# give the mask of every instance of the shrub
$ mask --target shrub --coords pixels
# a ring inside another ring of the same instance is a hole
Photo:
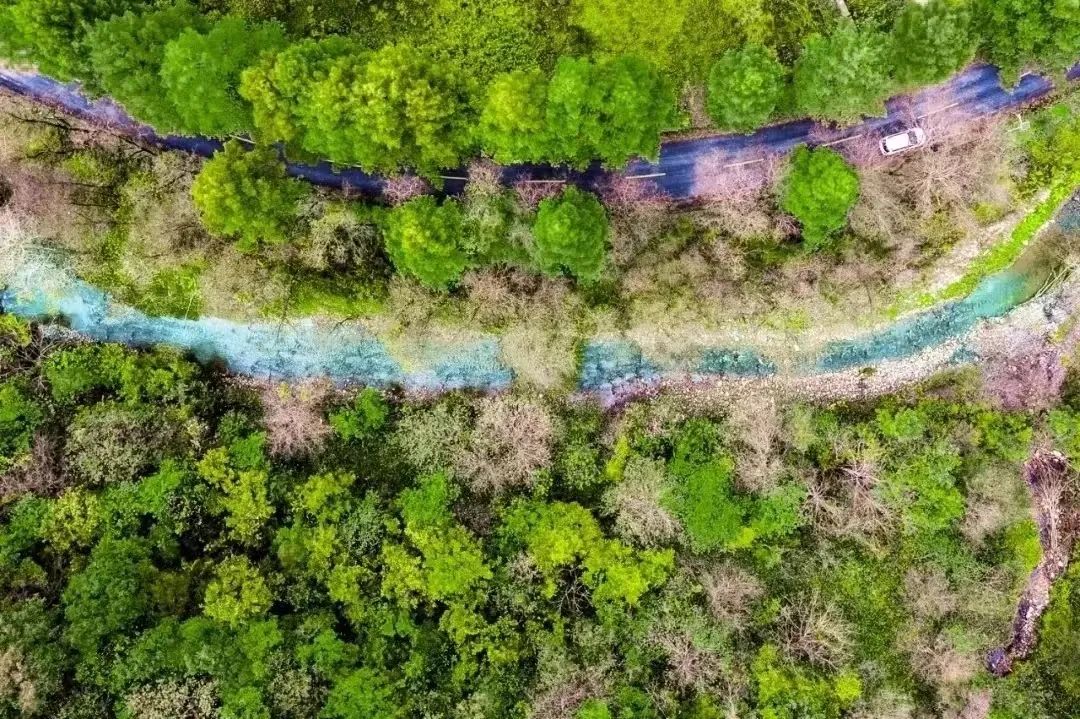
[[[0,384],[0,471],[5,471],[17,462],[29,452],[34,431],[44,417],[43,411],[17,381],[10,380]]]
[[[172,442],[171,430],[157,419],[151,408],[132,408],[109,402],[81,409],[76,415],[69,428],[66,449],[66,454],[71,468],[83,482],[93,485],[113,484],[132,480],[155,465]]]
[[[308,188],[298,180],[288,178],[284,166],[269,148],[246,150],[238,141],[229,141],[223,150],[206,162],[192,185],[192,197],[206,227],[215,234],[237,237],[240,250],[252,251],[262,242],[274,244],[284,242],[297,216],[297,206],[309,193]]]
[[[366,388],[355,395],[351,405],[332,411],[328,418],[330,425],[338,436],[345,441],[371,439],[384,427],[389,415],[389,407],[379,391],[372,388]]]
[[[570,186],[558,197],[541,201],[533,231],[535,238],[535,259],[544,272],[555,275],[564,270],[584,283],[599,280],[605,258],[608,234],[608,220],[606,212],[595,196]]]
[[[713,120],[720,128],[748,132],[753,130],[768,121],[782,96],[784,69],[769,49],[759,45],[749,45],[741,49],[728,51],[713,65],[708,82],[708,111]]]
[[[463,249],[463,219],[460,207],[456,202],[449,200],[440,205],[430,195],[411,200],[393,209],[387,216],[384,236],[387,252],[398,270],[415,278],[429,288],[444,290],[457,283],[469,263],[469,259]]]
[[[857,200],[859,192],[859,179],[855,171],[835,152],[826,148],[811,150],[803,146],[798,148],[792,155],[788,172],[781,185],[780,206],[787,212],[792,213],[801,224],[803,240],[808,249],[816,249],[825,245],[830,235],[845,225],[848,213]]]

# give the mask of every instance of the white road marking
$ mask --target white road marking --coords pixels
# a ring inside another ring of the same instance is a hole
[[[631,175],[625,176],[625,179],[645,179],[666,176],[667,173],[663,172],[658,172],[656,173],[635,175]]]
[[[836,140],[828,143],[824,143],[820,146],[826,147],[835,145],[850,141],[864,136],[865,133],[859,133],[861,134],[854,135]]]
[[[440,179],[453,180],[468,181],[468,177],[454,176],[447,176],[439,175]]]
[[[922,115],[917,116],[916,119],[923,119],[931,115],[936,114],[960,105],[962,103],[958,101],[936,109]]]
[[[758,159],[745,161],[731,164],[723,166],[722,169],[732,168],[737,167],[765,162],[765,158],[760,158]]]
[[[567,182],[567,180],[563,179],[537,180],[533,179],[527,180],[522,180],[521,183],[536,184],[543,184],[547,183],[552,184],[563,184]]]

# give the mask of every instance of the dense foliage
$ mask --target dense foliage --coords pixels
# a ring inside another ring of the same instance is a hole
[[[803,146],[796,149],[791,157],[789,170],[781,186],[780,206],[795,216],[801,224],[803,241],[810,247],[818,247],[825,243],[830,235],[844,227],[849,212],[859,196],[859,178],[854,169],[837,153],[827,148],[822,148],[811,150]]]
[[[720,128],[750,132],[765,123],[772,115],[782,95],[784,69],[767,48],[759,45],[752,45],[741,49],[727,52],[715,63],[710,72],[708,88],[708,106],[710,115]]]
[[[900,707],[915,713],[960,712],[969,689],[985,681],[981,655],[1007,634],[1018,592],[1040,550],[1017,464],[1027,456],[1037,418],[991,410],[958,383],[927,387],[922,397],[833,407],[756,408],[752,421],[696,416],[666,400],[634,406],[610,422],[592,408],[536,397],[450,397],[432,404],[403,404],[368,389],[349,397],[330,396],[286,426],[270,417],[265,395],[163,349],[137,353],[109,345],[41,345],[36,330],[8,333],[0,405],[4,441],[0,494],[0,711],[10,716],[359,718],[434,717],[590,719],[604,717],[705,719],[725,715],[776,717],[884,716]],[[1004,707],[1068,707],[1075,677],[1075,570],[1056,591],[1043,628],[1052,642],[1011,682],[1042,686],[1018,705],[1007,691],[996,700]],[[1075,410],[1065,405],[1049,421],[1063,447],[1075,447]]]

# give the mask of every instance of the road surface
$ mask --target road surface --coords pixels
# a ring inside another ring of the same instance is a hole
[[[618,175],[654,183],[657,190],[675,199],[691,199],[702,194],[701,176],[727,168],[752,166],[783,155],[800,144],[837,146],[852,141],[871,141],[946,111],[962,118],[975,118],[1021,107],[1044,97],[1053,90],[1053,83],[1041,75],[1025,74],[1013,89],[1003,89],[997,69],[986,64],[974,65],[940,85],[889,100],[885,117],[869,118],[856,125],[838,129],[805,119],[768,126],[748,135],[723,135],[663,142],[658,162],[632,161],[619,173],[608,172],[596,164],[582,171],[544,165],[518,165],[502,168],[502,181],[510,185],[523,180],[571,182],[593,190]],[[167,149],[181,150],[208,157],[223,147],[218,139],[158,134],[150,127],[137,123],[110,99],[91,100],[81,93],[78,84],[65,84],[35,72],[0,67],[0,88],[48,104],[90,121]],[[387,180],[352,168],[335,167],[325,162],[316,164],[288,163],[289,174],[317,185],[355,190],[367,194],[381,194]],[[443,191],[453,195],[463,190],[465,170],[446,170]],[[1080,78],[1080,63],[1066,74],[1070,80]]]

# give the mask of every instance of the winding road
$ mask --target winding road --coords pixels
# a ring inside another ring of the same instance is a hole
[[[523,181],[542,182],[571,182],[594,190],[617,176],[653,183],[654,188],[675,199],[690,199],[706,194],[701,178],[729,169],[751,167],[783,155],[800,144],[838,146],[856,142],[873,144],[881,137],[941,115],[950,123],[978,118],[1027,105],[1049,94],[1055,86],[1049,78],[1033,74],[1023,75],[1013,89],[1003,88],[997,68],[981,64],[972,66],[942,84],[888,100],[886,116],[866,119],[861,123],[841,129],[805,119],[768,126],[747,135],[727,134],[663,142],[657,162],[632,161],[619,173],[607,172],[597,163],[583,171],[545,165],[515,165],[502,168],[502,181],[508,185]],[[131,118],[120,106],[108,99],[92,100],[82,93],[78,84],[65,84],[36,72],[0,67],[0,89],[57,107],[82,119],[120,131],[132,138],[168,149],[180,150],[208,157],[221,149],[222,141],[213,138],[161,135]],[[350,189],[373,196],[382,193],[387,180],[350,167],[337,167],[325,162],[316,164],[288,163],[288,173],[317,185]],[[457,195],[464,187],[465,169],[444,172],[444,192]],[[1080,78],[1080,63],[1066,73],[1069,80]]]

